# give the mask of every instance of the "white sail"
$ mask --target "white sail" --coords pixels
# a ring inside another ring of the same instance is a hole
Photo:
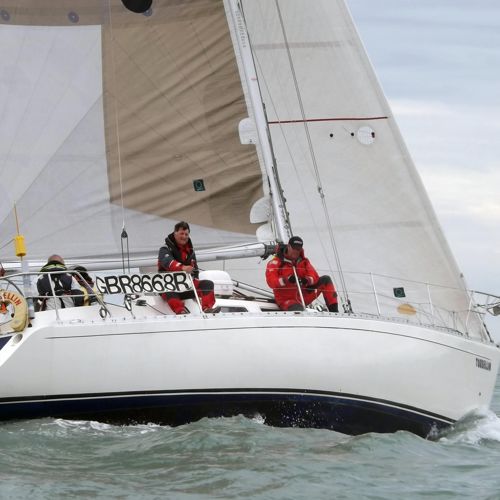
[[[13,260],[13,247],[8,243],[17,231],[13,208],[16,203],[21,230],[26,235],[29,259],[44,259],[54,251],[73,259],[120,256],[122,227],[126,227],[131,255],[154,254],[175,221],[189,220],[198,247],[256,242],[256,232],[262,222],[251,223],[252,205],[262,199],[266,191],[254,144],[241,144],[238,127],[248,116],[223,2],[155,2],[154,9],[146,15],[132,14],[118,0],[59,2],[40,5],[39,1],[21,0],[4,4],[0,21],[0,56],[5,65],[0,78],[2,121],[0,125],[0,260]]]
[[[321,271],[333,273],[340,288],[345,288],[355,310],[376,312],[408,318],[439,315],[444,324],[479,334],[483,326],[476,316],[469,314],[470,305],[463,278],[449,249],[421,181],[402,139],[390,109],[375,76],[344,2],[340,0],[251,0],[243,3],[268,116],[279,170],[294,233],[304,238],[308,255]],[[338,252],[338,262],[335,256],[334,245]],[[378,291],[378,303],[373,292]]]

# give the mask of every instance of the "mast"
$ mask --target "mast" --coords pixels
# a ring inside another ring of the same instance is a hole
[[[242,66],[254,115],[258,137],[263,157],[265,170],[268,178],[277,236],[280,241],[285,242],[292,235],[284,199],[280,185],[272,147],[268,125],[251,48],[246,25],[239,0],[228,0],[231,12],[231,19],[234,31],[234,37],[237,43],[239,55],[241,56]]]

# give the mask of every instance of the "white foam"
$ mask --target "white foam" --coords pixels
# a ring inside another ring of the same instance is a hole
[[[87,430],[106,431],[112,428],[112,426],[108,424],[102,423],[97,421],[87,420],[68,420],[60,418],[56,418],[52,423],[64,430],[72,430],[76,429],[83,430]]]
[[[63,430],[71,431],[72,430],[92,431],[103,432],[116,432],[123,433],[125,430],[125,435],[129,435],[132,436],[138,434],[144,434],[157,431],[159,429],[166,428],[166,426],[162,426],[158,424],[149,423],[147,424],[140,424],[121,426],[113,425],[92,420],[68,420],[59,418],[47,425],[55,425]]]
[[[500,418],[494,412],[484,409],[474,411],[456,423],[451,429],[444,432],[439,440],[441,442],[479,444],[484,441],[496,441],[500,442]]]
[[[259,424],[265,424],[265,419],[262,415],[257,413],[251,420],[256,423]]]
[[[112,426],[108,424],[95,421],[89,421],[87,425],[91,427],[90,428],[95,430],[102,431],[108,430],[112,428]]]

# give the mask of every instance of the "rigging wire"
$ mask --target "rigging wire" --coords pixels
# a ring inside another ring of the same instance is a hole
[[[112,17],[111,10],[111,0],[108,0],[108,8],[110,32],[111,44],[110,42],[111,50],[112,76],[112,85],[114,96],[114,113],[116,136],[117,146],[118,164],[120,197],[122,216],[121,248],[122,264],[123,271],[125,274],[125,254],[127,261],[127,271],[130,272],[130,255],[128,237],[125,225],[125,214],[123,188],[123,179],[121,159],[121,150],[120,143],[119,124],[117,107],[116,76],[115,56],[114,45],[114,38]]]
[[[352,312],[352,309],[343,272],[340,261],[338,249],[335,241],[331,219],[326,203],[325,195],[322,184],[318,166],[306,117],[304,107],[296,73],[285,28],[281,11],[279,4],[279,0],[275,0],[275,3],[286,49],[288,59],[300,110],[302,117],[305,132],[314,169],[315,176],[317,184],[317,188],[323,207],[328,229],[330,240],[339,272],[339,276],[344,294],[344,307],[347,312]]]
[[[0,250],[4,249],[5,248],[9,245],[14,241],[14,238],[11,238],[10,240],[5,243],[1,246],[0,245]]]
[[[295,160],[295,157],[292,153],[292,149],[282,124],[283,122],[279,120],[279,114],[271,92],[267,84],[266,78],[262,78],[263,82],[268,94],[272,108],[278,120],[277,123],[290,156],[290,160],[296,175],[299,179],[300,176],[299,169]],[[299,186],[303,194],[304,201],[309,209],[311,216],[311,220],[313,219],[312,214],[313,211],[305,192],[303,184],[299,182],[300,186]],[[260,59],[254,51],[252,46],[253,55],[261,74],[264,75],[264,72],[260,63]],[[329,266],[329,271],[332,272],[328,256],[328,253],[322,239],[318,240],[328,261]]]

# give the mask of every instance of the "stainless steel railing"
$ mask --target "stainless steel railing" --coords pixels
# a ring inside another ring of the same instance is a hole
[[[480,337],[486,340],[490,338],[484,323],[485,314],[500,315],[500,296],[476,291],[449,287],[372,273],[344,272],[354,313],[371,315],[381,317],[396,317],[407,322],[452,330],[466,336]],[[57,299],[62,298],[54,291],[52,280],[49,280],[52,292],[50,296],[40,296],[32,292],[32,281],[44,274],[69,274],[85,281],[79,271],[73,270],[62,271],[18,273],[0,278],[0,289],[11,286],[24,295],[28,301],[32,303],[45,299],[53,299],[57,319],[60,319],[59,312],[60,306]],[[88,295],[94,297],[100,306],[101,317],[112,316],[111,310],[103,299],[103,294],[97,293]],[[124,305],[133,316],[130,294],[124,294]],[[196,292],[194,296],[201,313],[202,308]],[[25,276],[28,276],[31,286],[26,286]],[[193,286],[191,278],[188,274],[189,283]]]

